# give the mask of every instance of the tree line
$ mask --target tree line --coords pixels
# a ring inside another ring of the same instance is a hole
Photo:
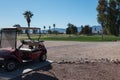
[[[98,10],[97,19],[99,24],[101,24],[102,28],[102,32],[105,34],[109,34],[117,36],[119,36],[120,30],[119,32],[120,28],[120,0],[98,0],[98,4],[96,8],[97,12]],[[92,29],[89,25],[81,26],[81,32],[79,33],[78,32],[77,28],[74,24],[68,23],[66,30],[66,34],[86,34],[89,35],[87,34],[92,34]],[[29,27],[30,27],[31,19],[33,15],[34,14],[30,11],[25,11],[23,14],[27,22],[28,26]],[[53,25],[54,29],[55,30],[51,31],[51,26],[49,26],[48,34],[49,32],[49,34],[53,33],[57,34],[58,33],[55,29],[56,25],[54,23]],[[13,25],[16,27],[20,27],[20,26],[18,23],[17,25]],[[45,33],[46,26],[43,26],[44,30]],[[38,31],[32,31],[35,33]],[[22,32],[21,30],[20,32]]]
[[[79,34],[83,34],[88,35],[92,34],[92,27],[88,26],[90,25],[81,26],[81,30],[82,31],[78,32],[78,27],[73,24],[69,23],[67,24],[68,28],[67,26],[66,31],[65,33],[71,35],[75,34],[73,35]],[[51,26],[50,25],[48,30],[46,30],[46,26],[43,26],[43,32],[41,33],[46,34],[46,33],[51,34],[64,34],[62,33],[61,33],[54,28],[56,28],[56,24],[53,24],[53,30],[51,30]],[[26,31],[19,30],[21,31],[18,31],[19,35],[21,33],[27,33],[27,29]],[[14,24],[16,25],[13,25],[13,27],[22,27],[18,24]],[[34,29],[32,32],[32,33],[36,34],[34,33],[38,33],[38,31]]]
[[[108,34],[112,35],[119,36],[120,32],[120,0],[98,0],[98,4],[96,8],[96,9],[98,12],[97,19],[99,24],[100,23],[102,27],[102,33],[104,34]],[[69,22],[68,27],[66,30],[66,34],[75,34],[79,33],[77,31],[77,27],[74,25],[70,23]],[[81,28],[82,28],[80,33],[78,34],[85,34],[89,35],[87,34],[92,34],[92,28],[88,25],[84,25],[86,26],[81,26]]]
[[[82,31],[78,32],[78,29],[74,24],[68,23],[67,27],[68,25],[68,28],[66,28],[66,34],[83,34],[88,35],[92,34],[92,29],[89,25],[81,26],[81,30]]]
[[[96,9],[97,9],[98,13],[97,17],[98,21],[98,23],[100,23],[103,29],[103,33],[105,34],[109,34],[117,36],[119,36],[120,24],[120,0],[99,0],[98,3],[98,5]]]
[[[97,17],[98,23],[101,24],[102,28],[103,35],[104,34],[108,34],[112,35],[119,36],[120,30],[120,0],[98,0],[98,4],[96,8],[97,12],[98,12]],[[78,31],[76,26],[74,24],[68,23],[66,30],[66,34],[78,34]],[[28,26],[29,27],[30,27],[31,19],[33,15],[34,14],[30,11],[25,11],[23,14],[27,22]],[[92,34],[92,28],[88,25],[84,25],[86,26],[81,26],[81,28],[82,28],[80,33],[79,34]],[[49,32],[49,34],[53,33],[57,34],[58,33],[55,29],[56,25],[54,24],[53,23],[54,31],[51,31],[51,26],[49,26],[48,34]],[[20,27],[20,25],[19,24],[15,24],[14,27]],[[47,26],[43,26],[45,32],[46,27]],[[32,32],[36,33],[37,31],[35,30]],[[21,31],[20,31],[21,33],[23,32]],[[29,33],[27,30],[26,33],[28,32]]]

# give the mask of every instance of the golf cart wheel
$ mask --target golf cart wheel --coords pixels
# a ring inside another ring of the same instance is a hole
[[[6,61],[5,66],[4,66],[7,71],[12,71],[16,69],[17,67],[17,62],[13,60],[8,60],[10,61]]]
[[[46,61],[47,57],[47,56],[48,55],[44,54],[40,56],[40,62]]]

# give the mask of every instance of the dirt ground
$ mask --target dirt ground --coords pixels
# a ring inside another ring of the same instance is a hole
[[[20,76],[12,80],[120,80],[120,42],[74,42],[68,41],[70,42],[60,41],[46,41],[45,44],[47,48],[48,52],[48,59],[55,61],[50,65],[45,67],[34,71],[29,73],[22,76]]]

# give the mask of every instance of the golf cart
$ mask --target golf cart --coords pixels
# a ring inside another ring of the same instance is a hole
[[[4,67],[7,71],[12,71],[16,69],[17,69],[18,65],[24,62],[36,60],[36,59],[42,61],[46,61],[47,55],[46,56],[47,52],[47,51],[43,43],[45,41],[41,41],[40,38],[40,28],[31,28],[22,27],[18,28],[3,28],[1,31],[0,49],[0,66]],[[31,30],[35,30],[39,31],[39,35],[38,33],[36,34],[38,37],[38,39],[37,40],[33,40],[31,37],[31,35],[33,35],[32,33],[30,36],[30,32],[27,32],[27,34],[28,40],[21,40],[19,44],[21,43],[22,44],[18,46],[17,43],[18,43],[17,39],[17,35],[19,34],[17,34],[19,30],[25,30],[29,31]]]

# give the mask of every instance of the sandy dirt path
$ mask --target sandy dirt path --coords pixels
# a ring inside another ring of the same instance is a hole
[[[68,41],[70,42],[62,41],[46,41],[45,44],[47,48],[48,52],[48,59],[55,61],[63,61],[61,60],[68,61],[77,61],[81,59],[81,58],[96,59],[106,58],[111,60],[120,59],[120,42],[76,42]]]

